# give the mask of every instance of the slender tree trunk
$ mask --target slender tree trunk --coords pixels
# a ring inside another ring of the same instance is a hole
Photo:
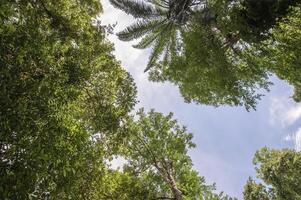
[[[182,193],[177,187],[175,183],[176,182],[172,182],[171,184],[172,192],[174,196],[175,200],[182,200],[183,198],[182,197]]]
[[[180,200],[184,199],[182,197],[182,192],[178,189],[175,179],[174,181],[174,177],[170,174],[168,172],[168,177],[172,192],[175,199],[176,200]]]
[[[173,195],[173,199],[176,200],[183,200],[182,193],[178,188],[175,180],[173,176],[168,169],[163,169],[163,168],[159,166],[157,162],[154,163],[155,167],[157,168],[165,182],[170,186]]]

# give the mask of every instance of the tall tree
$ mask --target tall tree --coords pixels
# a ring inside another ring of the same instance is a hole
[[[100,176],[99,169],[104,167],[104,158],[107,153],[105,147],[91,139],[95,134],[100,132],[108,137],[112,135],[135,103],[135,87],[132,79],[120,66],[111,53],[112,49],[111,45],[104,41],[104,37],[99,28],[92,26],[91,19],[101,12],[101,6],[98,0],[67,1],[63,0],[59,1],[32,0],[27,1],[2,1],[0,7],[0,47],[0,93],[0,199],[84,199],[89,193],[89,187],[93,181],[90,179],[96,179]]]
[[[166,116],[153,110],[146,114],[142,109],[137,112],[137,120],[130,119],[130,121],[125,128],[130,138],[124,141],[125,148],[122,155],[127,161],[123,171],[127,172],[138,179],[142,179],[146,182],[150,189],[156,190],[150,194],[155,195],[152,199],[173,199],[177,200],[186,199],[232,199],[222,194],[218,195],[213,192],[214,188],[205,184],[204,178],[199,176],[197,172],[193,169],[191,160],[187,153],[189,149],[195,146],[192,142],[192,134],[188,133],[185,127],[179,126],[176,120],[172,119],[172,112]]]
[[[136,22],[117,34],[120,40],[127,41],[142,38],[140,42],[133,47],[143,49],[152,46],[152,50],[147,67],[145,71],[156,65],[162,54],[164,62],[170,61],[172,57],[179,53],[180,47],[180,41],[181,35],[185,28],[193,10],[192,8],[201,2],[197,0],[180,0],[182,1],[166,0],[162,1],[156,0],[143,1],[129,0],[110,0],[113,6],[120,9],[138,19]]]

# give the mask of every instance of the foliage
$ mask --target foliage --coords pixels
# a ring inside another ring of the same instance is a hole
[[[136,103],[136,89],[131,76],[121,67],[112,54],[113,47],[105,39],[103,28],[93,25],[92,19],[101,12],[101,4],[95,0],[49,0],[30,0],[26,1],[4,1],[0,6],[0,66],[0,199],[174,199],[195,200],[199,199],[222,200],[233,199],[222,193],[216,195],[214,186],[206,185],[205,179],[194,170],[188,151],[195,146],[190,133],[173,119],[172,114],[164,115],[153,110],[147,113],[142,109],[133,116],[129,115]],[[274,39],[264,40],[261,44],[252,45],[245,35],[231,31],[228,27],[239,28],[236,24],[231,26],[231,20],[216,16],[218,10],[226,6],[225,13],[230,10],[229,16],[239,17],[236,4],[231,8],[223,1],[210,1],[209,10],[204,9],[196,12],[192,8],[200,3],[195,1],[154,1],[144,2],[112,0],[112,4],[142,20],[119,34],[120,39],[130,40],[145,36],[137,47],[143,48],[155,44],[149,67],[153,66],[150,71],[152,79],[158,81],[169,80],[179,85],[185,100],[214,105],[244,105],[247,109],[254,108],[257,100],[261,96],[255,89],[262,88],[267,89],[269,71],[274,73],[296,86],[295,100],[299,100],[301,87],[298,74],[300,33],[300,8],[293,8],[288,16],[282,17],[288,9],[273,8],[267,19],[281,16],[281,22],[256,26],[262,34],[271,26],[275,26],[270,33]],[[265,184],[257,184],[250,178],[245,187],[244,197],[251,200],[264,199],[301,199],[301,167],[301,153],[291,150],[271,150],[264,148],[256,153],[254,161],[258,174]],[[121,156],[127,161],[121,170],[112,170],[108,163],[114,156]],[[253,23],[257,16],[246,4],[242,4],[244,9],[248,8],[245,16],[247,23]],[[165,49],[165,58],[159,62],[161,54]],[[258,6],[264,7],[262,2]]]
[[[301,42],[301,32],[300,28],[301,24],[301,10],[300,6],[291,9],[289,14],[281,20],[273,30],[271,34],[272,34],[272,39],[266,41],[261,44],[260,51],[262,52],[262,56],[259,58],[257,58],[259,64],[263,67],[267,67],[270,71],[274,73],[281,79],[283,79],[295,87],[294,97],[293,95],[294,100],[298,102],[301,101],[300,95],[301,97],[300,89],[301,85],[300,78],[301,71],[300,70],[301,59],[300,58],[301,50],[299,45]]]
[[[216,36],[211,30],[202,29],[202,24],[195,23],[190,32],[184,33],[184,39],[183,54],[174,58],[170,65],[164,65],[151,69],[150,74],[150,79],[156,81],[163,81],[168,80],[178,85],[181,93],[187,102],[193,101],[199,103],[216,106],[223,105],[233,105],[231,106],[243,105],[248,110],[255,107],[258,99],[262,96],[257,89],[268,89],[269,83],[268,78],[268,74],[265,69],[258,68],[252,59],[253,59],[250,49],[242,50],[226,46],[225,41]]]
[[[104,146],[96,145],[91,138],[96,132],[108,135],[113,135],[123,119],[135,104],[135,87],[132,79],[119,65],[111,54],[112,49],[111,45],[105,42],[102,34],[97,27],[91,26],[91,18],[101,11],[101,6],[98,1],[88,0],[84,1],[5,1],[1,3],[0,10],[1,23],[0,30],[1,55],[0,84],[0,135],[0,199],[46,199],[81,199],[88,195],[89,185],[101,174],[97,172],[104,167],[104,160],[105,155]]]
[[[255,1],[251,0],[242,0],[238,8],[233,9],[234,11],[232,17],[238,25],[236,31],[239,31],[240,37],[249,42],[258,42],[264,40],[268,38],[269,32],[277,23],[277,20],[281,19],[287,15],[291,6],[296,6],[301,1],[297,0],[272,0],[268,1],[262,0]]]
[[[244,200],[271,200],[272,198],[271,191],[267,191],[266,187],[262,184],[258,184],[253,180],[250,178],[249,178],[245,186],[244,185],[244,190],[243,194],[244,196]]]
[[[97,181],[93,183],[93,187],[92,192],[91,199],[99,199],[114,200],[118,199],[123,200],[134,199],[132,200],[151,199],[155,199],[156,195],[155,191],[156,187],[155,183],[152,182],[148,177],[144,176],[140,176],[138,177],[129,173],[124,171],[122,172],[108,169],[110,170],[106,170],[102,177]]]
[[[225,196],[213,194],[213,187],[204,185],[204,179],[192,168],[192,164],[187,152],[188,148],[193,146],[191,134],[187,134],[185,129],[179,127],[170,115],[166,117],[151,110],[148,116],[139,111],[139,121],[134,121],[128,114],[135,104],[136,88],[130,75],[122,69],[111,53],[113,47],[105,41],[102,27],[92,26],[92,18],[102,10],[98,1],[41,1],[5,1],[0,7],[1,26],[0,31],[1,50],[0,113],[0,199],[149,199],[175,194],[176,190],[187,199],[197,199],[203,196],[218,199]],[[111,157],[122,154],[128,159],[128,165],[121,171],[109,169],[107,162]],[[159,163],[153,163],[150,156],[140,157],[149,151],[148,144],[152,147],[151,152],[159,159]],[[150,144],[139,143],[138,137],[149,137]],[[174,162],[174,167],[164,168],[169,161]],[[171,172],[176,173],[175,177],[165,176]],[[137,174],[136,170],[148,169]],[[136,147],[141,151],[129,151]],[[153,170],[154,164],[158,166],[157,170]]]
[[[126,132],[130,132],[129,137],[125,142],[125,148],[122,154],[128,163],[124,166],[124,171],[142,180],[152,189],[155,199],[202,199],[224,199],[229,198],[222,194],[218,195],[213,193],[214,187],[206,186],[204,178],[199,176],[197,172],[193,169],[192,162],[187,153],[189,149],[195,146],[192,142],[192,134],[188,133],[185,127],[179,126],[176,120],[172,119],[172,112],[166,116],[153,110],[145,114],[144,110],[140,109],[137,113],[137,120],[130,119],[126,127]],[[143,194],[150,194],[149,192]]]
[[[286,200],[293,199],[301,199],[300,187],[301,183],[300,175],[301,169],[301,153],[293,150],[286,149],[278,150],[263,148],[255,153],[254,163],[256,166],[256,170],[258,174],[258,177],[262,179],[269,188],[261,184],[257,184],[250,179],[245,187],[244,195],[246,199],[250,199],[254,200],[261,199],[282,199]]]
[[[301,86],[298,69],[299,63],[299,43],[300,17],[298,13],[300,0],[291,1],[287,0],[255,1],[248,0],[236,1],[218,1],[214,0],[206,1],[176,1],[172,0],[166,1],[128,1],[111,0],[113,5],[138,19],[137,23],[133,24],[118,34],[119,38],[125,41],[142,38],[141,42],[136,47],[144,48],[152,46],[153,50],[146,71],[149,70],[150,80],[155,81],[169,81],[178,86],[182,95],[187,102],[194,102],[209,105],[220,106],[218,105],[243,106],[248,110],[254,109],[264,90],[268,90],[270,83],[268,79],[271,74],[275,74],[280,78],[286,80],[295,87],[294,99],[299,102],[301,94],[299,92]],[[292,6],[296,7],[294,13],[290,12]],[[178,8],[182,8],[181,12],[177,12]],[[178,16],[173,19],[169,16]],[[183,18],[178,14],[183,13]],[[179,24],[179,19],[184,19]],[[291,52],[288,57],[286,52]]]

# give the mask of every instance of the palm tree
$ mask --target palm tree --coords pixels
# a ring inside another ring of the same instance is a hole
[[[152,66],[156,65],[158,60],[163,56],[163,63],[167,64],[172,58],[180,52],[180,43],[182,34],[186,27],[193,10],[193,6],[201,5],[201,0],[110,0],[111,4],[115,7],[131,15],[138,20],[124,30],[118,33],[117,34],[120,40],[127,41],[142,38],[138,44],[134,45],[135,48],[143,49],[152,46],[152,51],[145,72],[149,70]]]

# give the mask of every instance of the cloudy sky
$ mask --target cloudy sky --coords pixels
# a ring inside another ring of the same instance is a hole
[[[195,168],[201,175],[205,177],[208,183],[216,183],[218,190],[241,199],[244,184],[249,176],[256,176],[252,162],[253,156],[257,149],[265,146],[273,148],[294,148],[301,151],[301,105],[296,104],[291,100],[292,90],[285,82],[273,79],[275,84],[271,88],[271,92],[266,94],[264,98],[259,103],[256,111],[247,112],[243,107],[216,107],[184,103],[184,102],[176,86],[169,83],[156,83],[148,81],[147,76],[143,71],[145,68],[150,50],[138,50],[130,46],[134,43],[119,41],[113,34],[108,37],[115,45],[115,54],[117,58],[127,70],[131,73],[134,78],[138,88],[138,100],[140,101],[136,108],[143,107],[149,109],[153,108],[157,111],[165,113],[172,112],[179,123],[188,127],[188,130],[194,134],[194,141],[198,146],[190,152]],[[101,19],[103,24],[114,24],[118,22],[114,32],[117,32],[133,22],[133,18],[120,11],[115,9],[109,4],[107,0],[103,0],[104,13]]]

